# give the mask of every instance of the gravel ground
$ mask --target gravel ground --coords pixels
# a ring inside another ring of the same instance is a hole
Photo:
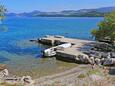
[[[111,78],[108,79],[103,73],[103,70],[97,67],[98,68],[92,69],[91,65],[80,65],[74,68],[58,74],[56,74],[49,76],[42,77],[35,80],[35,86],[115,86],[115,83],[112,82]],[[100,71],[97,71],[98,70]]]

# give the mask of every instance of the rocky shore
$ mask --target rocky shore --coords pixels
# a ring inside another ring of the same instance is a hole
[[[48,35],[42,38],[38,39],[38,43],[39,42],[43,44],[50,45],[51,47],[43,51],[44,55],[48,56],[50,57],[55,55],[57,56],[61,56],[63,59],[63,56],[66,60],[68,59],[72,59],[76,62],[87,63],[94,65],[94,64],[101,65],[115,65],[115,51],[114,49],[115,45],[113,45],[113,46],[107,43],[92,41],[87,40],[75,39],[71,38],[67,38],[63,36],[50,36]]]
[[[108,69],[100,68],[99,66],[95,66],[95,68],[91,68],[93,67],[90,65],[89,65],[82,64],[78,66],[69,70],[67,70],[63,72],[55,74],[42,77],[35,79],[31,80],[33,79],[29,76],[24,76],[20,77],[16,76],[10,74],[7,69],[5,69],[1,71],[0,72],[0,86],[114,86],[115,84],[115,77],[114,77],[110,75],[108,75],[110,69]]]
[[[8,69],[4,69],[0,71],[0,86],[34,86],[33,83],[34,85],[34,80],[31,80],[33,79],[29,76],[23,76],[21,77],[13,75],[9,73]]]
[[[79,66],[61,73],[52,75],[51,76],[47,76],[39,78],[35,80],[35,86],[114,86],[115,84],[114,82],[115,80],[114,74],[113,75],[109,75],[110,71],[113,70],[114,73],[115,58],[115,53],[114,48],[113,48],[108,44],[100,42],[94,42],[92,43],[82,45],[82,47],[78,48],[76,48],[84,54],[77,55],[79,56],[75,59],[78,64],[78,62],[83,63],[79,65]],[[79,44],[78,41],[77,43]],[[89,64],[84,64],[87,63]],[[108,66],[110,67],[105,67]],[[48,43],[49,45],[49,42]],[[108,50],[110,51],[107,51]],[[112,66],[112,69],[111,68]]]
[[[115,48],[111,48],[108,44],[104,43],[100,43],[89,41],[82,40],[78,39],[74,40],[75,39],[68,39],[74,43],[68,48],[63,48],[62,45],[60,49],[60,47],[56,48],[56,53],[59,52],[67,51],[66,53],[72,54],[71,56],[67,54],[65,58],[68,59],[69,56],[73,58],[76,65],[77,64],[79,65],[75,67],[58,73],[45,76],[36,78],[37,79],[32,79],[32,77],[27,75],[23,76],[17,76],[10,74],[8,70],[5,65],[1,65],[0,68],[0,86],[37,86],[114,86],[115,84],[115,78],[114,76],[115,74],[113,73],[113,75],[109,75],[110,71],[113,70],[114,73],[115,70],[114,66],[115,64],[115,52],[113,49]],[[53,41],[55,44],[55,37]],[[69,40],[65,38],[64,40]],[[57,56],[60,54],[58,53],[59,54],[55,56]],[[63,57],[62,55],[61,59]],[[59,44],[59,39],[58,42]],[[37,40],[36,42],[38,42]],[[46,70],[45,72],[47,72]],[[48,43],[49,45],[49,42]],[[74,44],[75,43],[77,44]],[[110,51],[107,51],[108,50]],[[71,52],[73,53],[70,53]],[[81,64],[78,64],[79,63]],[[55,68],[54,69],[55,71]]]

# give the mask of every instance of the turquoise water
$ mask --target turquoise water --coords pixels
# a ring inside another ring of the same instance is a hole
[[[97,25],[103,18],[86,18],[88,17],[82,18],[61,18],[41,17],[37,18],[19,17],[9,17],[11,18],[7,18],[4,20],[4,24],[7,26],[8,30],[6,31],[1,31],[0,34],[0,63],[4,63],[10,66],[11,68],[24,67],[29,69],[31,65],[33,68],[36,67],[38,63],[39,65],[39,58],[41,55],[41,50],[45,49],[44,48],[44,47],[38,44],[32,43],[28,41],[31,39],[36,39],[41,37],[45,35],[63,35],[67,37],[77,38],[84,39],[92,40],[91,37],[90,33],[91,29],[96,27]]]

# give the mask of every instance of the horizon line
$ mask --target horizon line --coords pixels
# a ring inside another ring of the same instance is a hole
[[[77,11],[85,9],[87,10],[90,9],[97,9],[110,7],[115,7],[115,6],[108,6],[106,7],[99,7],[95,8],[97,7],[93,8],[87,8],[75,9],[77,10],[73,9],[68,9],[57,11],[44,11],[40,10],[42,11],[36,9],[31,11],[27,11],[19,12],[13,12],[9,11],[6,13],[18,13],[16,14],[23,13],[27,13],[35,11],[46,12],[56,12],[69,11]]]

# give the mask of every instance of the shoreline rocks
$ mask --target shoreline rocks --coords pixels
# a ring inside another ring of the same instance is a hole
[[[31,76],[24,76],[20,77],[16,76],[12,76],[10,75],[8,70],[7,69],[3,69],[5,70],[0,71],[0,82],[5,82],[9,84],[17,84],[25,86],[34,86],[33,83],[34,85],[34,80],[32,80]]]
[[[1,71],[0,74],[0,79],[5,79],[3,78],[9,75],[9,73],[7,69],[6,69],[5,69]]]
[[[4,64],[0,64],[0,71],[6,69],[6,65]]]
[[[46,55],[50,57],[54,55],[60,56],[67,59],[67,60],[71,60],[71,58],[73,62],[79,62],[87,64],[91,64],[104,65],[102,64],[106,65],[104,64],[109,65],[115,65],[114,61],[115,55],[115,53],[112,48],[112,45],[108,44],[109,43],[99,42],[86,40],[76,39],[68,38],[61,36],[49,36],[49,35],[45,37],[39,39],[40,43],[53,46],[53,45],[57,44],[55,45],[60,45],[60,43],[70,43],[72,46],[68,48],[58,49],[56,46],[54,47],[49,48],[43,51],[45,51],[47,50],[47,52],[45,52],[46,54],[49,53],[49,55]]]

